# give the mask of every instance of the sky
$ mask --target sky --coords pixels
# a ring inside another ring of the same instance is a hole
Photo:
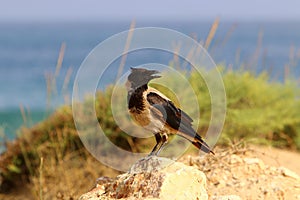
[[[253,20],[300,20],[300,0],[251,0],[247,1],[239,0],[182,0],[178,1],[174,0],[88,0],[43,0],[0,0],[0,21],[45,21],[43,20],[53,21],[57,20],[62,21],[91,20],[115,20],[126,19],[130,20],[134,19],[159,20],[165,20],[174,19],[172,20],[189,19],[204,20],[219,17],[226,20],[238,19]]]

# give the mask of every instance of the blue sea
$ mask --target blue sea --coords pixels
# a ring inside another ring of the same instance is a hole
[[[68,70],[72,69],[69,83],[66,90],[70,94],[72,90],[72,84],[77,71],[84,59],[94,47],[112,35],[129,29],[131,22],[113,21],[111,22],[38,22],[34,23],[0,22],[0,29],[0,141],[7,139],[13,139],[22,125],[31,126],[45,118],[58,106],[64,103],[61,91]],[[256,72],[267,71],[273,80],[281,81],[285,79],[287,66],[291,76],[299,80],[300,74],[300,22],[249,22],[229,21],[223,22],[221,20],[216,33],[208,49],[211,56],[217,64],[222,64],[226,67],[236,70],[242,68]],[[213,21],[205,21],[155,22],[147,21],[141,22],[137,21],[136,27],[143,27],[148,26],[170,28],[196,38],[200,41],[204,41],[209,33]],[[125,68],[129,66],[135,66],[141,63],[153,62],[168,64],[173,55],[158,52],[146,51],[128,59]],[[55,74],[57,60],[61,46],[64,42],[66,46],[62,67],[56,78],[57,92],[51,97],[50,102],[47,93],[46,77],[50,74]],[[117,67],[120,63],[120,59],[114,62]]]

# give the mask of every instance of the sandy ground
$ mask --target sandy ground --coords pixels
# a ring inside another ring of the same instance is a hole
[[[254,150],[255,155],[259,158],[266,164],[277,167],[284,166],[300,175],[300,154],[299,152],[295,152],[284,150],[278,149],[271,147],[260,147],[250,146],[250,148]]]
[[[275,199],[300,200],[300,153],[277,149],[270,147],[265,147],[249,146],[251,147],[243,148],[222,149],[216,150],[216,156],[207,155],[203,158],[191,156],[182,159],[184,163],[197,167],[207,175],[207,188],[209,196],[209,199],[218,199],[219,196],[234,195],[238,196],[242,199],[268,199],[272,200]]]
[[[216,155],[207,155],[203,157],[195,156],[185,156],[179,160],[185,163],[185,164],[195,166],[205,173],[207,177],[207,189],[210,199],[214,200],[216,196],[231,195],[236,195],[244,199],[268,199],[272,200],[275,199],[300,200],[300,153],[268,147],[249,146],[245,147],[235,147],[219,149],[215,150]],[[9,194],[0,194],[0,199],[32,199],[30,190],[30,185],[25,185],[22,187]],[[93,184],[93,179],[89,180],[81,180],[80,182],[90,183],[85,190],[88,190]],[[67,199],[65,198],[58,198],[57,196],[53,199]],[[79,194],[72,196],[76,199]]]

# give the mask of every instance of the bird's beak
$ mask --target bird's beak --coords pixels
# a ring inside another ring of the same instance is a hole
[[[162,76],[158,75],[155,74],[157,74],[161,73],[160,72],[156,70],[151,70],[150,73],[151,73],[151,77],[152,79],[156,78],[160,78]]]
[[[153,80],[155,78],[160,78],[162,76],[158,75],[154,75],[153,77],[153,75],[151,76]]]

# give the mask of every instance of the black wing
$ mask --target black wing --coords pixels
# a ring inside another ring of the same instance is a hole
[[[163,117],[165,122],[171,127],[176,130],[178,130],[177,134],[187,139],[191,142],[198,148],[202,150],[207,153],[212,152],[209,147],[192,127],[192,123],[193,121],[190,116],[180,109],[175,106],[172,101],[166,99],[162,97],[158,94],[153,92],[151,92],[147,95],[147,99],[151,106],[155,107],[160,112]]]

